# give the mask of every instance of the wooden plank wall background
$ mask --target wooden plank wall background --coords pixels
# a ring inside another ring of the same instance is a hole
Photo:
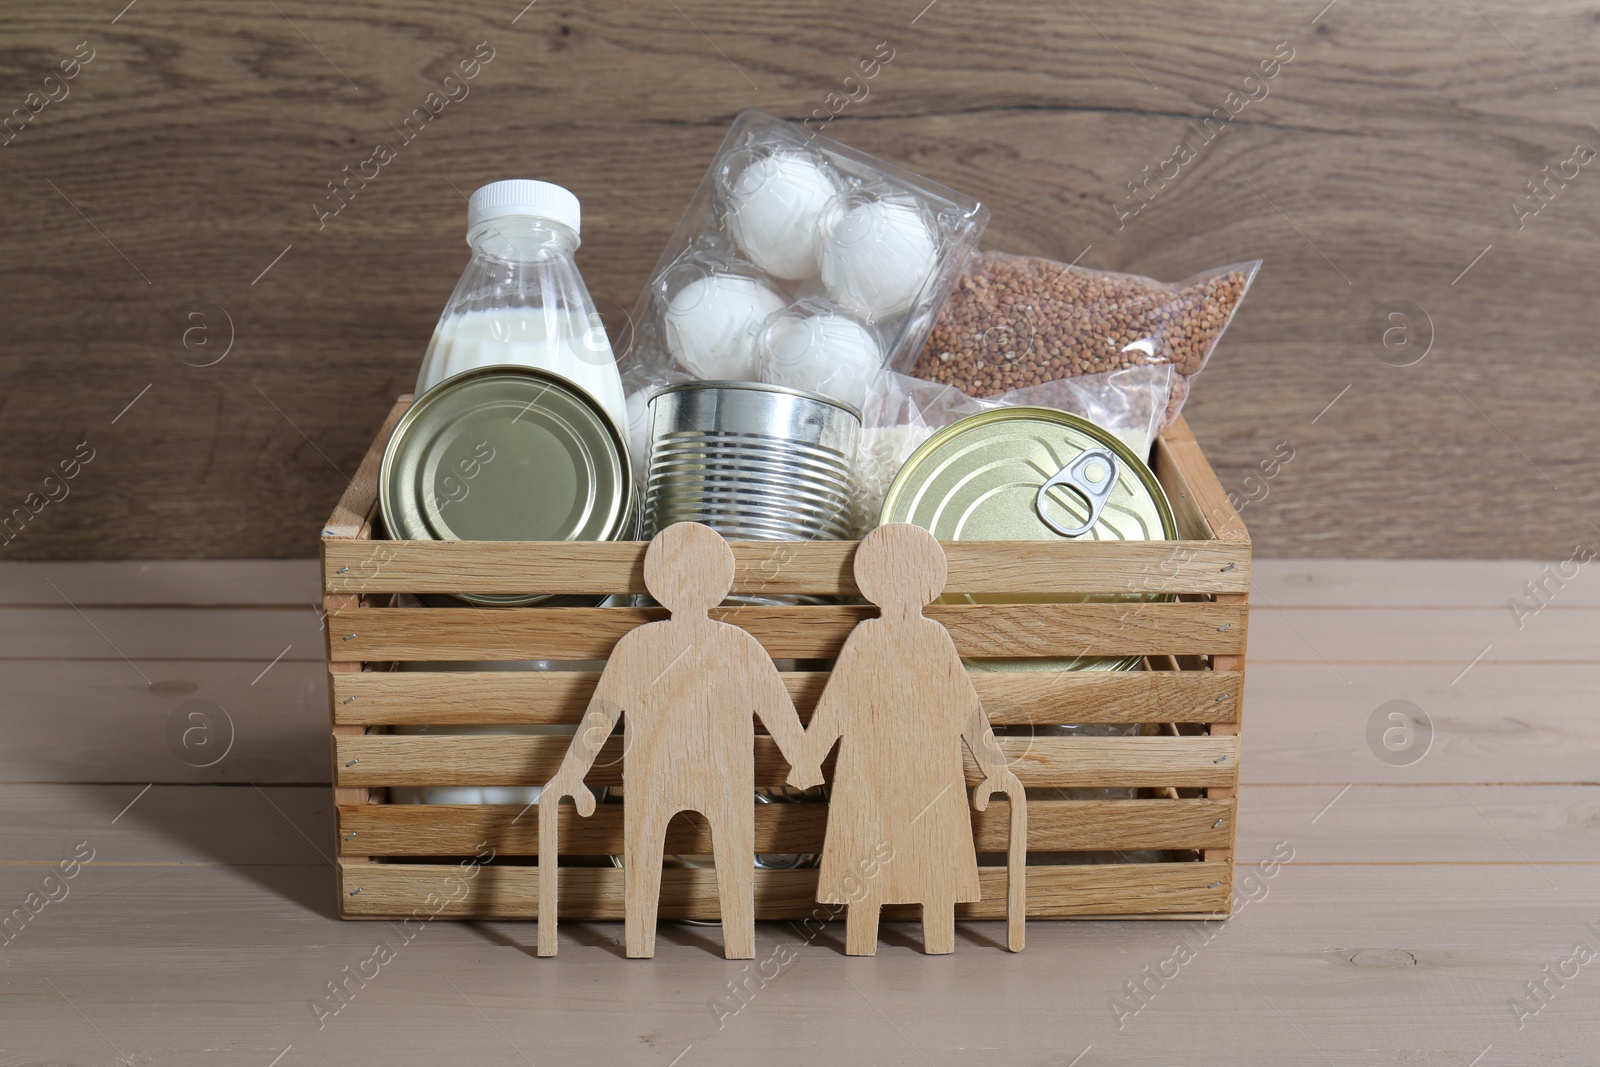
[[[1285,441],[1295,454],[1244,513],[1263,554],[1563,558],[1600,535],[1590,522],[1600,490],[1600,422],[1590,412],[1600,174],[1583,165],[1600,145],[1599,3],[1500,0],[1123,2],[1092,0],[722,3],[682,0],[577,4],[556,0],[76,1],[7,6],[0,36],[0,113],[13,115],[0,151],[4,387],[0,389],[0,509],[55,497],[8,537],[1,558],[310,556],[320,526],[396,393],[408,390],[435,319],[465,260],[463,193],[502,176],[546,177],[576,190],[586,209],[580,264],[610,324],[620,325],[732,115],[751,105],[801,119],[858,87],[844,80],[885,41],[893,56],[827,132],[984,199],[995,212],[985,245],[1173,279],[1256,256],[1266,267],[1187,408],[1193,428],[1234,490]],[[479,76],[337,216],[318,223],[327,183],[354,168],[483,41]],[[1257,64],[1287,49],[1294,58],[1134,217],[1118,222],[1130,182],[1162,164],[1212,110],[1235,106]],[[1385,353],[1368,332],[1400,300],[1412,346]],[[75,479],[44,482],[64,462]]]

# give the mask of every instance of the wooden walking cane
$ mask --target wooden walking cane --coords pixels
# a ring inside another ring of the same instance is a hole
[[[1026,907],[1027,818],[1025,790],[1019,783],[1007,786],[1006,793],[1010,810],[1008,841],[1007,882],[1007,932],[1008,950],[1015,952],[1023,951]],[[541,907],[543,898],[541,889]]]
[[[600,720],[574,736],[573,742],[555,775],[545,783],[538,798],[538,850],[537,955],[554,956],[557,951],[558,887],[558,837],[560,802],[563,796],[571,796],[578,815],[586,818],[594,814],[596,806],[595,797],[582,780],[592,766],[594,757],[618,716],[614,715],[608,719],[592,705],[584,720],[591,723],[597,714]]]
[[[547,789],[540,796],[538,805],[538,877],[537,954],[542,957],[553,956],[557,953],[557,863],[559,796],[555,791]]]

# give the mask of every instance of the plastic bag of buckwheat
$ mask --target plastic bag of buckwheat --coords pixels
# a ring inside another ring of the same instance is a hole
[[[1170,364],[1175,372],[1161,427],[1175,419],[1189,393],[1189,380],[1203,368],[1259,270],[1260,260],[1217,268],[1172,285],[1136,275],[1091,270],[1036,257],[986,251],[970,258],[958,286],[943,308],[910,373],[917,378],[950,385],[978,399],[1025,390],[1055,381],[1145,365]]]

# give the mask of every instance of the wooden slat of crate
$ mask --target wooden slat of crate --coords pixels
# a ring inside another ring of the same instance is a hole
[[[1234,801],[1209,799],[1157,800],[1032,800],[1028,806],[1028,847],[1034,851],[1200,849],[1224,847],[1232,843]],[[501,856],[537,856],[537,811],[520,806],[380,804],[342,807],[338,812],[343,855],[404,856],[472,856],[486,842]],[[757,804],[755,811],[755,851],[766,853],[820,853],[828,809],[823,803]],[[623,848],[621,804],[602,804],[590,818],[579,818],[572,807],[563,807],[559,837],[562,852],[577,855],[619,855]],[[1004,851],[1008,843],[1008,802],[996,799],[985,812],[972,812],[973,833],[978,851]],[[666,852],[674,854],[710,854],[712,840],[703,820],[691,813],[674,820],[667,833]]]
[[[330,542],[325,551],[325,584],[329,593],[523,593],[535,584],[538,591],[562,594],[646,593],[642,573],[645,542],[590,543],[492,542]],[[1249,545],[1204,541],[1098,542],[1016,542],[945,542],[949,573],[947,592],[996,594],[1213,593],[1247,592],[1249,585]],[[855,542],[735,542],[735,594],[857,595],[851,571]]]
[[[331,613],[327,621],[334,661],[598,660],[606,658],[620,637],[642,623],[666,617],[660,608],[398,608],[345,610]],[[1238,602],[933,605],[924,613],[947,627],[961,655],[978,657],[1103,656],[1154,654],[1236,654],[1244,645],[1247,609]],[[877,613],[874,608],[849,606],[752,606],[715,609],[712,616],[734,622],[754,635],[774,658],[834,659],[854,624]]]
[[[382,446],[410,403],[410,397],[402,397],[392,408],[379,432],[374,445],[363,458],[323,531],[323,574],[328,574],[327,549],[345,539],[362,539],[370,536],[370,519],[375,506],[377,481],[381,466]],[[340,610],[353,610],[359,607],[359,595],[329,590],[322,607],[326,616]],[[363,803],[371,799],[367,790],[337,787],[333,790],[335,804]],[[365,733],[365,726],[342,724],[334,714],[332,730],[335,751],[339,737],[355,737]],[[335,662],[330,650],[328,657],[330,677],[350,676],[361,672],[360,663]]]
[[[1249,551],[1250,538],[1240,516],[1232,505],[1186,424],[1181,418],[1163,432],[1153,448],[1153,465],[1172,503],[1181,538],[1214,539],[1213,544],[1237,544]],[[1210,662],[1213,670],[1242,674],[1245,668],[1245,645],[1242,634],[1238,649],[1218,650]],[[1231,800],[1237,796],[1238,761],[1232,761],[1233,781],[1207,788],[1207,797]],[[1216,601],[1220,604],[1233,604],[1248,611],[1248,585],[1242,590],[1217,591]],[[1238,714],[1229,719],[1212,724],[1209,729],[1212,735],[1238,737],[1241,724]],[[1226,847],[1204,850],[1203,857],[1208,861],[1232,864],[1234,843],[1230,840]],[[1178,649],[1166,649],[1168,654],[1183,655]]]
[[[1043,787],[1187,787],[1228,786],[1235,782],[1239,737],[1000,737],[999,746],[1023,785]],[[335,781],[340,786],[506,786],[541,785],[554,774],[571,741],[565,736],[412,736],[370,735],[336,738]],[[755,785],[781,786],[790,770],[770,737],[755,737]],[[586,781],[592,785],[614,785],[622,782],[625,738],[615,735],[603,746]],[[968,752],[964,757],[969,786],[982,778]]]
[[[1249,535],[1241,519],[1227,497],[1186,422],[1180,417],[1158,437],[1152,450],[1152,465],[1173,507],[1180,537],[1189,540],[1205,540],[1249,546]]]
[[[390,410],[372,445],[364,456],[354,476],[346,488],[323,530],[324,548],[332,540],[344,540],[368,537],[370,530],[369,522],[376,508],[378,492],[377,483],[384,451],[394,428],[411,404],[412,396],[408,394],[399,397]],[[324,556],[324,575],[328,573],[327,560]],[[328,593],[341,591],[327,588]]]
[[[971,675],[989,718],[996,725],[1067,723],[1223,723],[1235,720],[1242,692],[1242,673],[1234,671],[1175,671],[978,672]],[[600,675],[593,672],[403,672],[338,673],[333,679],[335,721],[359,725],[518,724],[578,723]],[[829,676],[824,672],[787,672],[783,679],[806,722]]]
[[[1152,466],[1172,502],[1180,538],[1201,540],[1210,539],[1213,545],[1238,545],[1249,551],[1251,537],[1183,418],[1179,418],[1160,435],[1152,451]],[[1210,669],[1240,675],[1241,684],[1246,661],[1244,642],[1238,649],[1211,656]],[[1242,724],[1237,704],[1232,717],[1209,724],[1208,730],[1211,735],[1238,737]],[[1233,782],[1206,788],[1207,797],[1231,800],[1237,796],[1238,768],[1235,760]],[[1243,590],[1217,591],[1216,602],[1236,604],[1248,611],[1248,584]],[[1227,847],[1203,850],[1204,860],[1230,865],[1235,857],[1231,839]],[[1173,655],[1183,655],[1175,650],[1166,650]]]
[[[1234,672],[1239,676],[1242,689],[1246,660],[1243,647],[1237,654],[1215,656],[1212,660],[1213,669]],[[1206,789],[1208,797],[1231,800],[1237,797],[1239,768],[1238,761],[1233,762],[1234,779],[1231,783]],[[1242,724],[1237,716],[1229,720],[1214,722],[1209,726],[1209,733],[1213,736],[1239,736]],[[1231,837],[1226,846],[1208,850],[1204,854],[1204,859],[1231,862],[1234,856],[1234,843]],[[1244,594],[1222,594],[1217,599],[1223,602],[1243,602]]]
[[[1027,869],[1028,914],[1032,917],[1209,917],[1226,913],[1230,906],[1230,867],[1222,863],[1180,863],[1035,866]],[[529,919],[537,912],[537,867],[490,866],[467,872],[455,864],[362,863],[349,865],[340,860],[341,915],[346,918],[392,919],[408,917]],[[559,874],[561,915],[573,918],[615,920],[623,918],[623,873],[620,869],[562,867]],[[755,871],[756,917],[763,920],[825,918],[842,913],[815,903],[817,871]],[[719,914],[714,869],[672,869],[663,872],[659,918],[715,918]],[[958,919],[1003,919],[1006,893],[1004,868],[980,869],[981,902],[957,905]],[[917,908],[887,907],[884,918],[917,918]]]

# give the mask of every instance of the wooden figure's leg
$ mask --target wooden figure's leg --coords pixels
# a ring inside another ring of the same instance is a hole
[[[647,811],[632,819],[627,818],[632,809],[625,804],[624,862],[626,955],[630,958],[653,958],[663,860],[665,830],[673,812],[662,813],[645,804]]]
[[[948,954],[954,951],[954,902],[929,902],[923,904],[922,920],[925,954]]]
[[[845,954],[860,956],[870,956],[876,953],[881,906],[873,902],[861,902],[847,905]]]
[[[733,810],[725,810],[716,816],[708,816],[712,834],[713,852],[716,870],[725,955],[726,959],[751,959],[755,957],[754,934],[754,830],[753,803],[746,794]]]

